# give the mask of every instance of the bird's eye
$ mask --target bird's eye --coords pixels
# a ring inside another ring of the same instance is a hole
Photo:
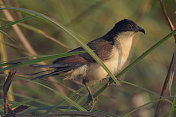
[[[128,29],[133,29],[135,27],[132,25],[128,24]]]

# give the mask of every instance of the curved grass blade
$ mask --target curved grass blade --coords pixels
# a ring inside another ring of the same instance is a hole
[[[22,23],[19,22],[18,25],[30,30],[34,31],[34,32],[39,34],[47,38],[48,39],[49,39],[54,42],[67,49],[71,50],[71,48],[63,43],[59,41],[53,37],[49,35],[45,32],[42,30],[37,28],[30,25],[29,25]],[[0,20],[8,22],[12,22],[11,21],[1,18],[0,19]],[[34,17],[33,15],[32,17]]]
[[[6,62],[2,63],[1,62],[0,67],[10,65],[9,63],[4,63]]]
[[[27,9],[21,8],[16,8],[11,7],[7,8],[0,8],[0,10],[7,9],[15,10],[23,12],[29,14],[45,21],[51,24],[53,24],[61,29],[65,32],[72,37],[73,37],[73,39],[80,43],[83,48],[98,62],[96,63],[99,63],[110,76],[114,81],[117,85],[120,85],[120,83],[116,78],[110,71],[106,66],[101,60],[93,51],[93,50],[90,49],[83,41],[79,39],[80,37],[72,32],[73,31],[68,30],[66,27],[50,18],[40,13]]]
[[[77,108],[82,111],[88,111],[86,109],[81,106],[71,99],[69,97],[65,96],[59,92],[41,83],[37,82],[33,80],[23,79],[20,80],[25,80],[39,85],[46,88],[51,91],[55,93],[57,95],[64,99],[69,103],[73,105]]]
[[[60,105],[65,102],[65,100],[61,100],[61,101],[50,108],[48,108],[48,110],[43,114],[48,114],[58,107]],[[74,96],[78,93],[85,89],[85,87],[83,87],[79,89],[73,93],[68,96],[70,98]]]
[[[28,16],[30,17],[26,17],[16,21],[5,24],[1,26],[0,25],[0,30],[6,29],[7,28],[11,26],[20,22],[32,19],[33,18],[37,16]]]
[[[131,114],[137,111],[138,110],[140,110],[142,108],[157,102],[161,100],[165,100],[173,97],[174,96],[170,96],[168,97],[162,97],[164,98],[154,100],[147,103],[136,108],[124,115],[121,117],[127,117]]]
[[[23,66],[25,66],[39,62],[43,61],[47,61],[47,60],[59,58],[68,56],[75,55],[83,53],[85,53],[85,51],[80,51],[78,52],[73,52],[61,54],[51,55],[38,58],[37,59],[33,59],[22,62],[17,63],[13,65],[11,65],[2,69],[0,69],[0,72],[4,71],[9,69],[16,68]],[[0,65],[5,65],[6,63],[2,64]]]
[[[49,35],[45,32],[40,29],[37,28],[23,23],[19,23],[19,25],[27,29],[34,31],[34,32],[39,34],[52,41],[67,49],[70,50],[71,50],[71,48],[63,43],[59,41],[53,37]]]
[[[36,103],[41,104],[47,106],[51,106],[51,105],[45,102],[43,102],[39,99],[38,99],[31,97],[23,95],[16,93],[12,92],[13,95],[18,97],[23,98],[26,100],[28,100],[32,102],[32,101]],[[0,90],[0,93],[2,93],[2,90]],[[23,103],[19,102],[22,104],[25,104]]]
[[[159,96],[160,95],[156,92],[150,90],[142,87],[143,86],[139,86],[130,82],[124,81],[126,80],[121,80],[122,83],[130,85],[142,90],[147,92],[151,94]]]
[[[169,117],[174,117],[172,116],[175,109],[176,99],[176,95],[175,93],[174,99],[172,103],[172,105],[169,113]]]
[[[20,114],[22,114],[33,113],[37,111],[46,110],[50,110],[48,109],[52,108],[52,106],[45,106],[37,108],[36,108],[25,111]],[[67,109],[71,106],[58,106],[56,109],[58,110],[59,109]],[[79,111],[77,108],[72,106],[71,109],[74,110]],[[40,114],[40,116],[46,115],[44,114]]]

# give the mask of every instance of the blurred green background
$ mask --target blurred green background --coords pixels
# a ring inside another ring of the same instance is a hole
[[[165,19],[160,6],[159,0],[13,0],[15,1],[7,0],[9,6],[18,7],[33,10],[54,19],[64,25],[69,29],[85,39],[86,43],[87,42],[102,36],[113,27],[115,23],[123,19],[130,19],[136,22],[137,24],[145,29],[146,33],[145,35],[139,33],[135,38],[132,51],[131,53],[130,62],[134,61],[139,56],[154,44],[167,35],[170,31],[169,27]],[[157,94],[152,94],[130,85],[124,84],[119,87],[115,85],[110,86],[103,94],[99,96],[95,109],[116,115],[123,115],[137,107],[158,98],[165,78],[167,74],[168,67],[173,54],[174,46],[174,39],[172,37],[149,55],[142,61],[124,75],[123,76],[124,80],[155,92]],[[31,97],[39,100],[49,105],[53,105],[59,102],[63,98],[61,98],[45,88],[40,86],[40,85],[17,79],[13,80],[13,88],[14,92],[23,96]],[[69,51],[69,49],[67,49],[39,34],[34,31],[20,26],[21,30],[36,52],[40,55],[46,55],[62,53]],[[32,19],[23,23],[39,29],[73,49],[79,46],[79,44],[61,30],[59,30],[54,26],[40,20]],[[3,30],[6,34],[4,34],[5,42],[13,45],[18,48],[6,46],[8,58],[10,60],[27,56],[27,51],[12,28],[10,28]],[[150,117],[154,115],[156,103],[152,103],[151,105],[147,106],[141,110],[137,111],[130,115],[132,117]],[[165,0],[164,2],[169,16],[175,25],[176,25],[176,2],[175,0]],[[54,77],[62,84],[61,87],[66,95],[72,93],[66,87],[76,90],[81,87],[70,81],[63,81],[57,77]],[[26,98],[15,96],[16,105],[22,103],[29,105],[33,108],[44,106],[44,104],[40,104]],[[17,70],[18,75],[22,75],[39,71],[39,69],[33,69],[29,67],[23,67],[15,70]],[[170,104],[166,103],[165,102],[161,111],[163,116],[169,112]],[[55,89],[52,83],[48,80],[46,81],[37,81],[47,85]],[[15,19],[19,19],[19,12],[11,11]],[[0,18],[6,18],[1,10],[0,12]],[[6,24],[7,22],[1,19],[1,24]],[[23,18],[27,16],[26,14],[22,14]],[[175,92],[174,87],[171,92]],[[103,86],[103,83],[99,84]],[[52,61],[47,62],[51,63]]]

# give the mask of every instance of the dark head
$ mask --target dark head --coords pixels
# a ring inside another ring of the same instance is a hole
[[[127,19],[123,19],[125,20],[122,20],[116,23],[112,30],[113,32],[117,33],[131,31],[138,32],[139,31],[144,33],[145,35],[145,30],[132,21]]]

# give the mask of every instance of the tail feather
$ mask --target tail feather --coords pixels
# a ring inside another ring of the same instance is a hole
[[[37,65],[30,65],[33,67],[37,67],[48,68],[52,68],[56,70],[49,72],[51,73],[44,73],[49,71],[51,70],[45,71],[37,72],[30,75],[36,75],[40,74],[40,76],[38,76],[32,79],[32,80],[36,79],[40,79],[41,78],[53,76],[57,75],[61,73],[64,73],[77,68],[83,65],[84,64],[70,63],[68,64],[59,64],[45,65],[35,64]],[[42,74],[43,72],[43,76]]]
[[[34,67],[48,68],[77,68],[85,64],[77,63],[65,63],[63,64],[55,64],[47,65],[35,64],[29,66]]]
[[[55,72],[50,72],[50,73],[39,76],[36,77],[31,80],[33,80],[37,79],[44,78],[57,75],[61,72],[58,71],[53,71]]]
[[[36,73],[26,74],[27,75],[31,75],[32,76],[44,73],[52,70],[44,70],[46,71],[34,72]]]
[[[58,75],[61,73],[70,71],[72,69],[63,69],[61,70],[56,70],[52,72],[42,75],[36,77],[31,80],[37,79],[40,79],[41,78],[53,76]]]
[[[60,67],[60,65],[58,64],[47,65],[35,64],[34,65],[30,65],[31,67],[35,67],[46,68],[53,68]]]

